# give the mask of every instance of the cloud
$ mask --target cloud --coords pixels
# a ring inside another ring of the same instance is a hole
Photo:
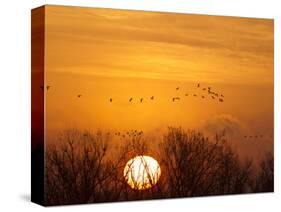
[[[266,134],[262,139],[249,138],[245,139],[243,135],[254,135],[256,132],[252,125],[248,126],[243,122],[235,117],[229,114],[222,114],[217,116],[216,116],[209,120],[205,122],[202,129],[205,134],[210,137],[225,130],[227,140],[237,151],[238,155],[242,158],[249,158],[254,160],[254,162],[258,162],[265,152],[273,152],[273,139]]]
[[[203,131],[204,131],[209,134],[213,135],[217,133],[220,133],[224,131],[226,134],[227,135],[232,137],[241,136],[244,131],[245,133],[246,129],[246,128],[243,122],[229,114],[221,114],[217,116],[216,116],[213,118],[205,122],[205,123],[203,126]]]
[[[241,83],[247,82],[254,83],[272,83],[273,65],[273,20],[252,19],[169,13],[157,13],[138,11],[120,10],[59,7],[47,6],[46,39],[49,47],[46,53],[48,70],[72,72],[91,75],[116,76],[127,76],[158,79],[170,79],[190,81],[234,82]],[[252,78],[258,71],[261,78]]]

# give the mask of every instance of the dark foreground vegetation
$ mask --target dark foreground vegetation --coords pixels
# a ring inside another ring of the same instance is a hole
[[[157,148],[150,147],[152,142],[141,133],[133,133],[130,138],[114,142],[113,135],[101,132],[81,132],[77,130],[66,130],[59,137],[60,142],[55,145],[48,145],[46,153],[45,196],[46,205],[77,204],[81,203],[104,202],[150,199],[186,197],[263,192],[272,192],[274,177],[273,154],[267,153],[257,166],[253,164],[252,160],[248,159],[242,161],[227,142],[223,134],[217,135],[212,139],[205,138],[203,134],[193,131],[186,131],[181,128],[169,128]],[[153,157],[159,162],[161,169],[161,176],[159,182],[149,190],[140,191],[131,189],[124,179],[123,170],[127,161],[137,155],[149,155]]]

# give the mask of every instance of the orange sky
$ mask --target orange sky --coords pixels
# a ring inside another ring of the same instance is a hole
[[[194,128],[214,132],[222,127],[226,127],[233,131],[233,140],[241,140],[241,135],[261,132],[267,136],[264,143],[255,145],[258,151],[272,148],[273,116],[273,20],[178,14],[172,13],[157,13],[137,11],[82,8],[78,7],[46,6],[46,52],[45,63],[47,84],[53,86],[47,93],[47,131],[50,135],[68,127],[77,127],[83,129],[105,129],[116,130],[141,129],[148,133],[160,131],[168,126],[182,126],[186,128]],[[209,98],[184,97],[185,93],[208,96],[195,87],[199,81],[202,87],[210,87],[225,96],[225,103],[220,103]],[[175,103],[170,100],[177,95],[182,99]],[[156,98],[152,101],[148,99],[152,95]],[[128,101],[130,97],[134,97],[132,103]],[[139,102],[140,98],[144,98],[143,104]],[[82,94],[82,98],[77,98],[77,94]],[[113,102],[109,104],[109,98],[113,98]],[[174,89],[179,86],[179,90]]]

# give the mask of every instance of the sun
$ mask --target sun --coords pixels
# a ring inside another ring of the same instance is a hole
[[[141,155],[139,155],[129,160],[126,165],[124,169],[124,175],[125,179],[128,184],[132,189],[141,190],[149,189],[150,188],[157,183],[159,179],[161,174],[161,170],[159,165],[157,161],[153,158],[149,156]]]

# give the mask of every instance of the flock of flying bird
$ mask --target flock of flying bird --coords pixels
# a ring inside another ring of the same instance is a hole
[[[224,95],[222,94],[217,93],[211,90],[211,87],[204,87],[203,86],[202,91],[205,91],[207,95],[209,95],[213,100],[218,99],[219,102],[224,102]],[[132,130],[131,132],[122,133],[118,131],[119,132],[114,133],[114,135],[119,137],[122,138],[128,137],[141,136],[143,133],[143,131]],[[244,138],[247,139],[255,138],[257,139],[261,139],[264,137],[263,134],[258,134],[256,135],[244,135]],[[179,101],[180,101],[180,97],[177,96],[172,98],[172,102]],[[201,88],[200,83],[198,83],[196,87],[197,87],[198,91]],[[129,102],[131,102],[134,100],[133,97],[129,97]],[[200,95],[194,94],[190,94],[190,96],[196,97]],[[141,104],[144,100],[144,98],[140,98],[139,101]],[[47,91],[48,90],[52,87],[48,85],[46,87]],[[82,94],[77,94],[77,97],[80,98],[82,97]],[[202,95],[201,96],[202,100],[208,96]],[[156,97],[152,96],[148,99],[153,100]],[[113,102],[113,98],[110,98],[109,101],[112,102]],[[179,89],[180,91],[180,87],[176,87],[177,92]],[[185,93],[186,98],[188,95],[189,97],[189,93]],[[44,90],[44,86],[40,86],[41,89]]]
[[[133,131],[128,131],[124,133],[119,132],[119,131],[114,133],[114,135],[120,137],[120,139],[127,137],[132,137],[141,136],[143,133],[143,131],[131,130]]]
[[[202,90],[199,82],[196,87],[197,87],[198,91],[201,89],[202,91],[206,92],[205,94],[201,95],[202,100],[203,99],[207,98],[208,94],[213,100],[217,100],[216,99],[220,102],[224,102],[224,95],[213,91],[211,88],[212,87],[203,87]],[[181,98],[178,96],[172,97],[172,102],[175,102],[180,101]],[[190,95],[191,96],[196,97],[200,97],[200,95],[195,94],[197,93],[192,94],[186,93],[185,94],[186,97]],[[139,98],[135,101],[140,101],[138,102],[143,103],[144,99],[143,97]],[[128,101],[131,102],[133,102],[134,98],[132,97],[130,97]],[[113,102],[113,97],[109,98],[109,102]],[[153,100],[156,97],[152,96],[148,99]],[[180,89],[180,87],[176,87],[176,90],[179,91]]]
[[[218,99],[219,102],[224,102],[224,95],[213,91],[212,89],[211,91],[211,87],[203,87],[202,90],[206,92],[207,93],[202,95],[201,96],[202,99],[204,99],[207,97],[206,94],[209,95],[213,100]],[[172,98],[172,102],[180,101],[181,98],[178,96],[176,96]],[[200,97],[200,96],[200,95],[195,94],[197,93],[191,94],[185,93],[186,98],[188,95],[195,97]],[[138,101],[141,103],[143,103],[144,99],[142,96]],[[201,87],[199,82],[196,87],[197,87],[198,91],[199,89],[200,91]],[[133,102],[134,98],[132,97],[130,97],[129,100],[129,102]],[[113,103],[113,98],[109,98],[109,102]],[[48,90],[52,87],[49,85],[47,85],[46,88]],[[77,97],[80,98],[82,97],[82,94],[77,94]],[[153,100],[156,98],[153,96],[152,96],[148,99]],[[176,90],[179,91],[180,89],[180,87],[176,87]],[[40,86],[41,89],[44,90],[44,86]]]
[[[261,134],[257,135],[245,135],[244,138],[246,139],[249,138],[247,139],[256,138],[263,138],[263,135]]]

